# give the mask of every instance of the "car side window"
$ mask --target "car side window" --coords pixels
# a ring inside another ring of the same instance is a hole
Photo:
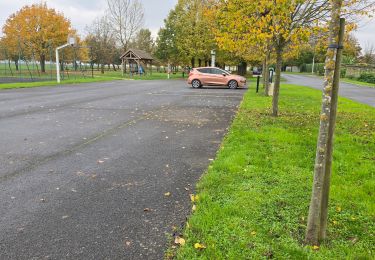
[[[212,69],[212,72],[211,73],[213,74],[221,75],[225,72],[218,69],[214,69],[216,68]]]
[[[207,68],[203,68],[201,69],[196,69],[201,73],[206,73],[206,74],[211,72],[208,70],[211,70]]]

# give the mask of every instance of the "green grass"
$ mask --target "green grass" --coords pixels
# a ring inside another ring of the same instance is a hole
[[[150,72],[145,75],[140,76],[140,75],[133,74],[132,76],[127,73],[123,77],[121,71],[106,71],[105,74],[102,75],[107,76],[111,76],[125,78],[125,79],[142,80],[162,80],[167,79],[167,73],[157,72],[153,72],[151,76]],[[170,78],[173,79],[178,79],[182,78],[182,74],[183,73],[179,72],[175,74],[170,74]],[[99,74],[100,76],[99,72],[96,72],[98,76]],[[187,77],[186,73],[185,75],[185,79]]]
[[[370,83],[359,81],[354,79],[342,78],[344,79],[340,79],[344,82],[354,84],[359,86],[363,86],[375,88],[375,84],[374,83]]]
[[[59,85],[56,81],[39,81],[37,82],[30,82],[10,83],[4,83],[0,84],[0,89],[5,89],[24,88],[42,87],[45,86],[54,86]],[[95,77],[93,78],[87,78],[73,79],[65,80],[61,81],[60,85],[70,84],[88,83],[93,82],[109,81],[118,79],[120,78],[108,77]]]
[[[311,191],[321,97],[320,91],[292,85],[283,85],[281,90],[280,105],[281,116],[277,118],[269,117],[271,99],[249,90],[246,94],[237,116],[214,161],[209,167],[197,186],[199,197],[196,210],[190,218],[183,232],[186,243],[175,252],[177,259],[260,259],[264,258],[287,259],[374,259],[375,207],[374,193],[375,189],[375,109],[343,98],[340,99],[336,130],[333,172],[329,210],[329,239],[322,244],[317,251],[303,243]],[[195,243],[203,243],[207,248],[199,251],[193,247]],[[167,258],[172,253],[168,251]]]
[[[151,75],[145,75],[143,76],[135,75],[131,77],[128,75],[122,77],[120,72],[109,71],[102,74],[96,72],[94,75],[94,78],[84,78],[70,79],[62,80],[60,84],[72,84],[85,83],[105,81],[118,80],[156,80],[167,79],[167,75],[164,73],[154,73]],[[36,82],[32,82],[10,83],[4,83],[0,84],[0,89],[24,88],[29,88],[47,86],[55,86],[59,84],[55,81],[40,81]],[[178,79],[182,78],[182,74],[178,73],[179,74],[171,74],[171,79]]]

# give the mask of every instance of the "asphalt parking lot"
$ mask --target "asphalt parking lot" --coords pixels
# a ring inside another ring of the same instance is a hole
[[[189,194],[194,192],[195,184],[214,157],[245,93],[243,89],[233,90],[218,88],[191,89],[184,81],[171,80],[167,81],[117,81],[101,83],[0,91],[0,259],[162,259],[168,244],[168,234],[172,234],[173,227],[181,227],[191,209]]]

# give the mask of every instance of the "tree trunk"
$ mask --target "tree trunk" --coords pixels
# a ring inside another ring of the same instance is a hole
[[[195,66],[195,59],[193,56],[191,59],[191,65],[193,69]]]
[[[45,55],[41,55],[40,58],[40,62],[41,72],[43,73],[47,72],[45,70],[45,62],[46,58],[45,60]]]
[[[319,237],[322,240],[326,239],[328,215],[328,208],[329,196],[331,177],[332,165],[333,147],[334,135],[336,120],[338,97],[339,85],[341,69],[342,49],[338,49],[337,52],[335,64],[334,81],[332,90],[331,107],[331,114],[329,124],[329,128],[327,146],[325,173],[324,181],[322,198],[321,215],[321,225]],[[340,27],[338,44],[339,46],[343,45],[343,41],[345,30],[345,19],[341,17],[340,22]]]
[[[16,60],[14,60],[15,65],[16,69],[17,72],[19,69],[19,63],[17,62],[19,62],[17,58]]]
[[[114,71],[117,71],[116,68],[115,64],[113,62],[112,66]]]
[[[275,118],[276,117],[278,116],[279,106],[278,108],[279,102],[279,96],[281,77],[282,58],[283,52],[283,48],[281,47],[277,47],[276,50],[276,72],[274,86],[273,95],[272,110],[273,110],[272,114]]]
[[[198,60],[199,67],[203,66],[202,65],[202,61],[203,60],[199,59]]]
[[[237,70],[238,74],[244,76],[246,74],[247,64],[246,62],[242,62],[237,66]]]
[[[337,48],[330,47],[327,51],[325,65],[325,77],[322,101],[322,106],[320,118],[320,125],[316,155],[314,170],[313,188],[312,192],[307,226],[305,240],[306,243],[312,245],[318,245],[322,238],[320,235],[323,233],[321,228],[322,223],[321,219],[322,217],[323,190],[329,191],[329,187],[327,187],[325,183],[326,163],[329,138],[330,134],[330,126],[332,107],[332,92],[336,63],[335,61]],[[332,3],[332,9],[330,25],[330,31],[329,42],[330,46],[334,46],[338,44],[338,38],[340,27],[340,19],[342,0],[334,0]]]
[[[105,66],[102,62],[101,67],[101,74],[105,74],[104,73]]]

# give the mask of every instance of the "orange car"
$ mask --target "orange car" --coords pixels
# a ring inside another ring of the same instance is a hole
[[[231,89],[235,89],[239,87],[246,87],[246,78],[242,77],[242,76],[230,74],[228,71],[223,70],[219,68],[211,67],[201,67],[199,68],[195,68],[191,70],[189,76],[188,80],[188,84],[191,84],[193,88],[199,88],[205,85],[208,86],[227,86]]]

